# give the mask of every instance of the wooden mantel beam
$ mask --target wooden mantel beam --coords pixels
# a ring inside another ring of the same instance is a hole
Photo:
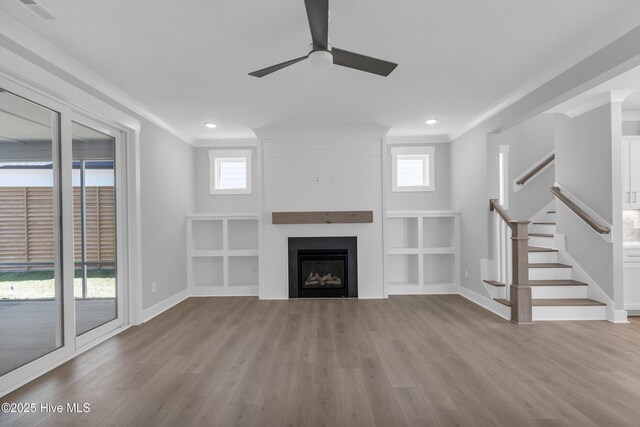
[[[373,223],[373,211],[310,211],[306,212],[272,212],[272,224],[326,224],[349,223]]]

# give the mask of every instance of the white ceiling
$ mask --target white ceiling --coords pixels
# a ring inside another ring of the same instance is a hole
[[[151,111],[194,139],[252,137],[252,128],[275,127],[389,125],[393,135],[455,135],[488,110],[535,83],[539,84],[586,56],[606,42],[622,29],[621,20],[637,9],[637,0],[335,0],[331,2],[330,39],[334,46],[398,63],[398,68],[387,78],[335,66],[327,70],[314,70],[305,61],[261,79],[248,76],[248,72],[307,54],[310,38],[303,0],[38,0],[59,19],[46,22],[25,8],[18,0],[2,0],[0,10],[147,106]],[[424,125],[425,118],[438,117],[441,121],[435,126]],[[204,127],[205,120],[219,124],[213,131]]]

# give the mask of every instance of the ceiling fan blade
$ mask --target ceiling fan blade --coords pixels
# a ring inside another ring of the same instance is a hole
[[[328,42],[328,32],[329,10],[329,4],[328,0],[305,0],[305,4],[313,43],[319,47],[327,50]]]
[[[333,63],[339,65],[383,76],[387,76],[396,68],[398,64],[363,55],[336,48],[332,48],[331,52],[333,56]]]
[[[249,73],[249,75],[256,77],[263,77],[274,72],[282,69],[289,66],[308,58],[304,56],[302,57],[291,60],[275,65],[256,71]]]

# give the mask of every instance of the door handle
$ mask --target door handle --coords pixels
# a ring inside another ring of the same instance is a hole
[[[633,198],[632,203],[636,203],[636,191],[633,191]]]

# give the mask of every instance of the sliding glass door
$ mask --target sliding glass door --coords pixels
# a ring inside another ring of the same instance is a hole
[[[59,113],[35,104],[5,91],[0,92],[0,376],[56,350],[64,345],[62,310],[62,287],[60,259],[60,223],[55,219],[59,217],[60,196],[59,167]]]
[[[48,367],[124,324],[128,305],[122,271],[124,271],[121,231],[125,228],[119,219],[124,202],[119,202],[119,186],[124,180],[118,165],[124,162],[121,131],[76,113],[66,106],[26,90],[23,97],[0,88],[0,390]]]
[[[118,301],[116,220],[117,215],[115,179],[116,147],[116,138],[109,134],[73,121],[72,126],[73,208],[74,230],[74,255],[75,275],[74,284],[76,335],[80,336],[118,318]]]

